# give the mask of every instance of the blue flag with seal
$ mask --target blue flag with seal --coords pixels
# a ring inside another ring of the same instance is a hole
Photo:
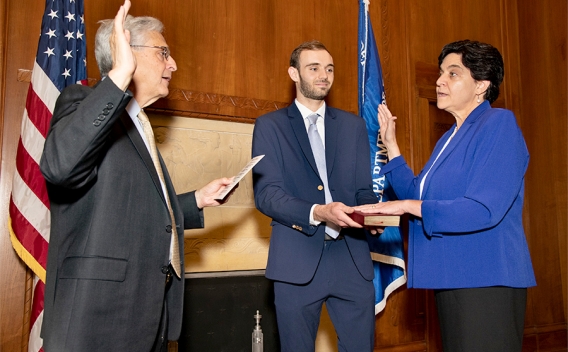
[[[371,152],[371,172],[373,180],[373,188],[379,202],[391,200],[397,198],[388,186],[388,180],[383,176],[378,176],[382,167],[387,163],[387,151],[380,138],[378,116],[378,105],[386,102],[380,60],[369,16],[369,11],[370,0],[360,0],[358,32],[359,65],[358,74],[358,100],[359,114],[366,122]],[[381,235],[374,236],[367,232],[375,274],[374,284],[375,288],[375,315],[384,309],[388,296],[396,289],[406,283],[406,277],[402,237],[398,227],[387,227]]]

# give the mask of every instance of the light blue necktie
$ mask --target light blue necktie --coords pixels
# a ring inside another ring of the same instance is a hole
[[[323,183],[325,195],[325,200],[326,204],[333,202],[333,200],[328,185],[325,151],[323,143],[317,129],[316,123],[319,116],[318,114],[312,114],[307,117],[310,123],[308,130],[308,135],[311,147],[316,163],[319,175]],[[326,233],[333,238],[337,238],[339,231],[335,228],[333,224],[327,225],[326,223]]]

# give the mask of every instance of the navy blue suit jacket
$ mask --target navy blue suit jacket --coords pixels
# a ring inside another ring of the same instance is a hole
[[[411,217],[408,251],[409,264],[408,287],[442,289],[496,286],[527,287],[535,285],[535,279],[523,228],[522,213],[524,194],[524,176],[528,166],[529,154],[522,134],[511,111],[502,109],[492,109],[488,102],[484,102],[470,114],[434,164],[436,157],[454,129],[455,125],[439,140],[429,160],[420,174],[416,177],[401,156],[393,159],[380,171],[386,175],[399,199],[419,199],[420,183],[426,172],[430,169],[423,188],[422,218]]]
[[[266,274],[268,279],[298,284],[308,283],[314,275],[323,250],[325,233],[325,222],[316,227],[309,224],[309,213],[313,204],[325,204],[323,184],[319,176],[303,119],[295,103],[288,107],[259,117],[256,121],[253,135],[252,156],[266,155],[253,169],[254,189],[256,207],[264,214],[272,218],[272,230]],[[325,135],[326,157],[329,187],[334,201],[341,202],[349,206],[376,203],[377,199],[372,190],[369,150],[366,126],[362,118],[327,106],[325,116]],[[368,245],[363,229],[342,229],[353,260],[363,278],[373,280],[374,273]]]

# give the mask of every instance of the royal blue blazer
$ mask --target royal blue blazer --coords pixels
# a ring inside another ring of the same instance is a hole
[[[528,166],[529,154],[521,131],[512,112],[508,110],[491,108],[489,102],[484,102],[469,115],[435,163],[436,157],[453,132],[455,125],[438,141],[430,158],[416,178],[402,156],[393,158],[381,171],[388,179],[399,199],[420,199],[420,183],[426,172],[430,169],[424,185],[422,200],[422,218],[410,216],[408,255],[408,287],[436,289],[465,288],[500,286],[522,288],[536,285],[534,274],[522,222],[522,212],[524,196],[524,176]]]

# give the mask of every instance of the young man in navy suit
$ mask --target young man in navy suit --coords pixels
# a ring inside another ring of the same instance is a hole
[[[363,229],[348,216],[356,205],[376,203],[377,199],[372,190],[367,132],[363,119],[347,112],[327,106],[325,100],[334,80],[333,58],[323,44],[317,41],[301,43],[292,53],[288,72],[296,87],[296,99],[289,107],[258,117],[253,134],[252,156],[266,155],[253,169],[255,201],[257,208],[272,219],[272,232],[266,273],[266,277],[274,281],[275,303],[282,351],[313,351],[322,307],[324,301],[338,336],[338,351],[372,351],[374,342],[374,287],[372,282],[374,274],[370,253]]]

